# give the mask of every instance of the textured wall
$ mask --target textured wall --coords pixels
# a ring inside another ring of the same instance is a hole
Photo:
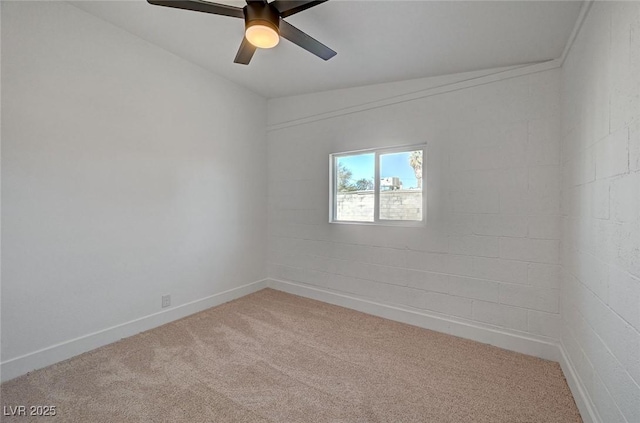
[[[269,157],[269,276],[380,302],[433,313],[463,322],[548,339],[559,339],[559,282],[560,236],[559,71],[554,69],[408,101],[346,113],[335,111],[329,116],[283,125],[272,119],[268,135]],[[427,226],[416,228],[329,224],[329,154],[368,148],[427,143]],[[339,90],[331,96],[327,93],[269,101],[270,115],[288,120],[285,112],[295,103],[297,116],[304,116],[304,105],[327,101],[334,105],[351,98],[350,90]],[[425,80],[413,81],[416,90],[425,88]],[[369,87],[387,94],[385,85]]]
[[[562,69],[562,94],[563,230],[562,327],[562,343],[602,421],[607,423],[640,421],[640,123],[640,2],[595,2]]]

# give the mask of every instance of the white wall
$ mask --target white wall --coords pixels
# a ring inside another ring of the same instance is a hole
[[[640,2],[595,2],[562,69],[562,94],[563,230],[562,329],[562,344],[591,403],[603,423],[640,422],[640,95]]]
[[[386,304],[472,326],[551,343],[559,338],[560,223],[559,78],[558,69],[538,72],[502,72],[496,77],[478,77],[479,73],[405,82],[395,94],[390,84],[269,100],[269,217],[268,270],[270,278]],[[328,155],[333,153],[366,148],[416,144],[427,142],[426,188],[428,197],[427,227],[407,228],[328,223],[329,197]],[[364,98],[360,105],[353,103],[358,97]],[[481,334],[478,339],[494,342]],[[465,82],[444,86],[456,80]]]
[[[172,294],[172,306],[179,306],[265,278],[266,229],[266,100],[63,2],[2,2],[2,362],[9,365],[28,357],[36,351],[161,311],[161,294]],[[29,368],[11,369],[3,366],[12,376]]]

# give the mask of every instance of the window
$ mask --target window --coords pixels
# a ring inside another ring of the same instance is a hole
[[[367,150],[330,154],[331,199],[330,222],[340,223],[344,222],[413,225],[417,222],[424,222],[425,206],[423,162],[425,145]]]

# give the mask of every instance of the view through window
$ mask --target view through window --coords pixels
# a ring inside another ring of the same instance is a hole
[[[423,192],[423,166],[424,146],[416,147],[381,149],[331,155],[332,175],[332,208],[332,222],[360,222],[367,223],[383,222],[387,223],[398,222],[423,222],[424,201]]]

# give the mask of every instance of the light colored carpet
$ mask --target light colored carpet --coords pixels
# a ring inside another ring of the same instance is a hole
[[[425,422],[526,423],[581,422],[579,414],[558,364],[467,340],[371,316],[343,308],[268,289],[109,345],[5,383],[1,386],[2,406],[29,405],[56,405],[57,418],[4,417],[3,422],[49,421],[84,422]]]

